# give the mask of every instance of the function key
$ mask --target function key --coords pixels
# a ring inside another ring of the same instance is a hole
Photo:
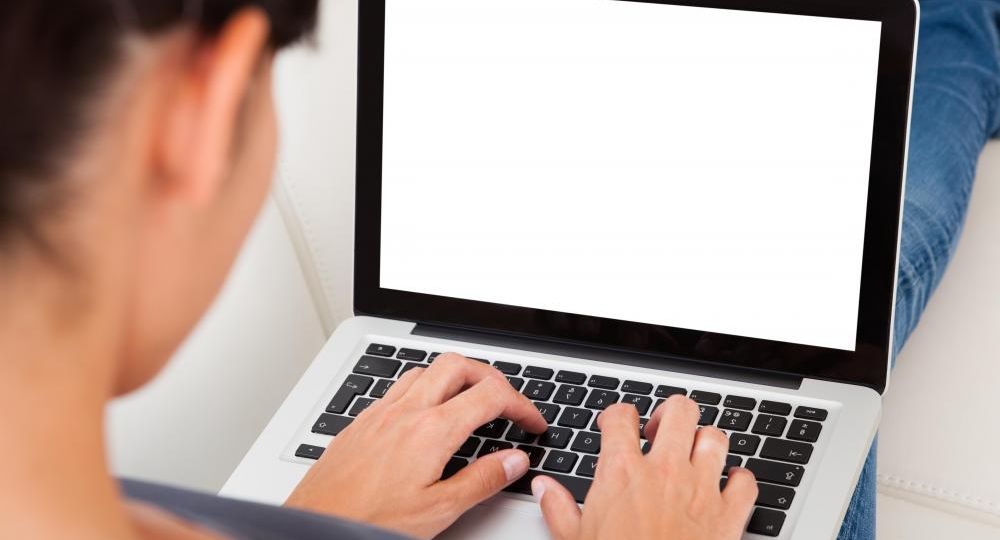
[[[469,360],[472,360],[481,363],[489,365],[491,361],[484,359],[478,358],[468,357]]]
[[[524,369],[523,376],[527,378],[535,379],[548,380],[552,378],[554,373],[552,369],[533,366],[529,366]]]
[[[785,520],[785,514],[779,511],[765,508],[756,508],[749,522],[747,532],[774,537],[778,536]]]
[[[511,376],[515,376],[519,374],[522,368],[520,365],[514,363],[498,361],[494,362],[493,366],[503,374]]]
[[[322,455],[325,449],[321,447],[305,444],[301,444],[295,452],[295,456],[297,457],[314,460],[318,460]]]
[[[722,398],[721,394],[697,390],[693,390],[690,395],[691,399],[698,403],[713,405],[718,405]]]
[[[363,356],[358,362],[353,371],[358,374],[367,375],[383,378],[393,378],[396,373],[402,364],[401,361],[373,356]]]
[[[786,436],[789,439],[799,440],[809,442],[816,442],[822,429],[822,425],[816,422],[801,420],[793,420]]]
[[[428,359],[428,363],[433,363],[436,358],[442,354],[443,353],[438,352],[434,352],[430,354]]]
[[[800,406],[795,410],[795,417],[800,418],[821,421],[825,420],[828,415],[828,411],[822,409]]]
[[[791,405],[787,403],[765,400],[761,402],[758,410],[761,412],[766,413],[786,416],[790,414],[792,409]]]
[[[656,388],[655,397],[662,398],[667,398],[673,395],[687,395],[687,390],[683,388],[672,386],[665,385],[661,385]]]
[[[370,344],[366,351],[366,354],[387,357],[391,357],[396,353],[396,348],[391,346],[379,344]]]
[[[556,376],[556,382],[578,385],[583,385],[586,381],[586,375],[582,373],[562,370],[558,372]]]
[[[588,385],[592,387],[610,390],[616,390],[621,382],[618,378],[594,375],[589,379]]]
[[[757,403],[755,399],[751,398],[730,395],[725,398],[724,407],[729,408],[747,410],[753,410],[756,406]]]
[[[639,382],[631,380],[626,380],[622,385],[622,392],[637,394],[649,395],[653,390],[653,385],[649,383]]]
[[[399,352],[396,357],[397,359],[410,361],[417,362],[423,362],[427,356],[427,352],[414,349],[403,348]]]

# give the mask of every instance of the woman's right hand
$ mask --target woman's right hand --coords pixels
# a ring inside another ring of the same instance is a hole
[[[728,440],[724,433],[713,427],[698,429],[699,410],[694,402],[682,396],[673,396],[655,411],[645,429],[653,448],[644,456],[640,448],[638,417],[635,407],[619,404],[609,408],[598,417],[602,434],[602,447],[594,481],[581,512],[571,494],[558,482],[543,476],[534,479],[532,489],[541,506],[547,524],[555,540],[630,538],[642,540],[658,539],[737,540],[742,535],[758,493],[754,475],[745,469],[731,468],[725,490],[720,492],[719,484],[728,449]]]

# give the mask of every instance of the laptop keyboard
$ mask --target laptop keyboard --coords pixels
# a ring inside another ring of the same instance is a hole
[[[645,438],[644,427],[654,409],[673,394],[686,395],[700,405],[700,426],[715,425],[729,436],[730,446],[725,468],[721,473],[720,488],[725,487],[729,467],[742,466],[755,473],[760,492],[747,531],[767,536],[779,535],[802,478],[828,414],[826,410],[752,398],[650,383],[570,371],[558,371],[533,365],[473,358],[501,370],[512,386],[533,401],[551,427],[541,436],[528,433],[501,417],[478,428],[447,463],[442,478],[454,475],[476,458],[505,449],[518,448],[529,454],[530,471],[506,490],[529,495],[532,478],[544,474],[562,483],[582,504],[592,483],[601,446],[601,436],[596,417],[607,407],[618,402],[633,404],[640,414],[640,432],[643,452],[648,452],[651,443]],[[395,381],[408,370],[429,365],[440,353],[372,343],[314,424],[311,432],[335,437],[371,404],[384,397]],[[295,452],[296,457],[315,460],[322,455],[324,448],[302,443]]]

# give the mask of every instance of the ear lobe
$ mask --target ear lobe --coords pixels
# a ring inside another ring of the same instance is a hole
[[[196,206],[203,206],[214,200],[229,175],[240,118],[247,91],[256,73],[267,45],[270,24],[265,14],[255,7],[241,11],[229,20],[214,39],[201,41],[195,44],[180,71],[181,78],[164,115],[161,155],[163,159],[163,179],[165,191]]]

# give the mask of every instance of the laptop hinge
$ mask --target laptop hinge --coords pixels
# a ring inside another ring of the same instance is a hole
[[[609,348],[490,332],[422,324],[417,324],[412,331],[413,335],[548,354],[578,358],[657,370],[664,370],[693,375],[789,389],[799,389],[804,377],[739,367],[723,366],[696,360],[620,350]]]

